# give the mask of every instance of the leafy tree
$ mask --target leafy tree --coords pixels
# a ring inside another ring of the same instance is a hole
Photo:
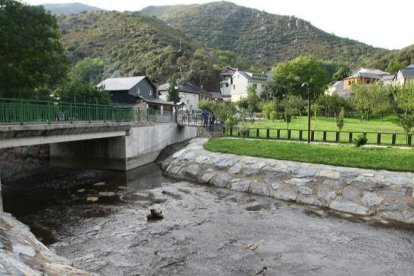
[[[177,85],[175,77],[172,77],[170,80],[169,85],[167,97],[167,100],[170,101],[174,102],[174,104],[176,104],[180,101],[179,92],[177,88]]]
[[[282,95],[291,94],[306,98],[308,91],[307,91],[301,87],[303,82],[308,82],[310,85],[310,90],[314,98],[323,93],[326,87],[329,82],[328,73],[322,63],[312,56],[301,56],[295,59],[278,65],[273,71],[273,78],[269,86],[269,88],[273,87],[276,91],[273,92]]]
[[[248,110],[250,114],[252,114],[259,111],[259,105],[260,99],[256,92],[256,88],[252,87],[248,87],[247,92],[247,102],[248,106],[247,110]]]
[[[387,93],[385,89],[378,83],[371,84],[366,84],[354,85],[352,86],[353,96],[353,101],[357,109],[367,114],[367,119],[370,120],[371,113],[374,111],[378,111],[382,113],[387,110],[387,101],[389,101]]]
[[[339,81],[344,79],[350,75],[351,73],[351,71],[349,67],[345,65],[341,65],[336,71],[333,75],[332,77],[333,81]]]
[[[111,101],[109,93],[105,92],[103,87],[97,87],[98,84],[102,78],[104,67],[104,63],[102,59],[98,58],[85,58],[72,67],[68,75],[68,80],[64,84],[54,91],[54,96],[64,101],[107,104]]]
[[[414,125],[414,85],[408,85],[401,87],[393,87],[394,105],[395,103],[394,110],[398,115],[400,122],[400,124],[404,130],[407,135],[408,140],[408,134],[410,134],[411,130]]]
[[[278,111],[274,110],[270,113],[270,118],[273,122],[274,121],[277,119],[277,112]]]
[[[342,107],[340,112],[336,119],[336,124],[339,132],[340,131],[341,131],[344,125],[345,109]]]
[[[56,18],[39,6],[30,6],[14,0],[0,0],[0,97],[6,97],[23,98],[46,99],[62,80],[66,75],[68,65],[68,61],[61,46],[59,29],[57,25]]]
[[[270,114],[274,111],[277,115],[277,103],[274,99],[273,101],[269,101],[264,103],[262,107],[262,113],[264,118],[266,119],[270,119]]]

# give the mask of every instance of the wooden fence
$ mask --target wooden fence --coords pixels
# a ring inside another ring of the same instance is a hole
[[[400,145],[401,146],[412,146],[412,134],[398,133],[370,132],[360,132],[338,131],[315,130],[311,130],[310,136],[310,140],[314,142],[348,143],[352,143],[354,139],[361,135],[365,134],[367,138],[367,144],[372,144],[388,146]],[[223,132],[226,136],[235,137],[258,138],[263,139],[289,140],[298,141],[307,141],[308,135],[307,130],[295,129],[281,129],[259,128],[250,128],[241,132],[239,128],[236,127],[232,128],[227,128],[223,127]]]

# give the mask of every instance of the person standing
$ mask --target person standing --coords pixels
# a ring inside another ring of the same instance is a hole
[[[208,119],[209,115],[207,111],[205,110],[203,110],[202,114],[203,122],[203,126],[206,127],[208,126]]]

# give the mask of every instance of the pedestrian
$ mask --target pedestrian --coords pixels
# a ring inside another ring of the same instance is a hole
[[[205,109],[202,113],[203,123],[203,127],[207,127],[208,125],[208,119],[209,115],[207,111]]]
[[[215,119],[216,121],[214,114],[215,113],[211,113],[210,120],[210,131],[213,131],[214,129]]]

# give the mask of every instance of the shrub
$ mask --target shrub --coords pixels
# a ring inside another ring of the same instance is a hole
[[[356,147],[360,147],[366,144],[368,140],[366,136],[366,134],[363,134],[353,139],[353,143],[354,143]]]
[[[243,139],[247,137],[248,136],[249,128],[248,124],[244,122],[240,122],[242,123],[239,123],[239,130],[240,136],[244,137],[243,138]]]

